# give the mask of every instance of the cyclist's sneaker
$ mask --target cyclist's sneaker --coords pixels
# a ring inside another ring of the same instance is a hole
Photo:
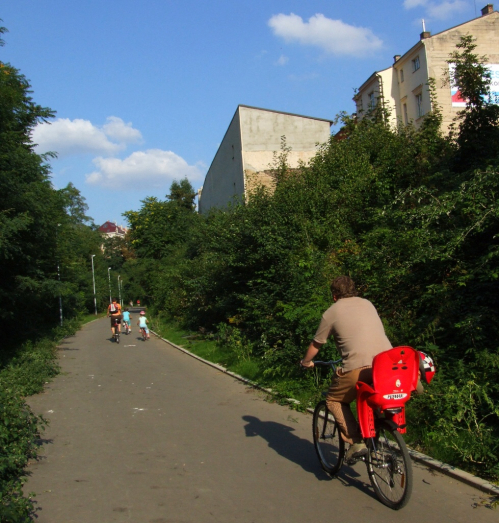
[[[349,461],[353,459],[359,458],[367,454],[368,450],[366,446],[363,442],[359,443],[356,443],[351,445],[347,451],[345,457],[345,461]]]

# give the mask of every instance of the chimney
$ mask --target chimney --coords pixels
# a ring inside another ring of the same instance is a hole
[[[493,4],[487,4],[483,9],[482,7],[481,12],[482,16],[485,16],[492,13],[493,11]]]
[[[401,55],[396,55],[393,58],[395,64],[401,57]]]
[[[431,37],[431,32],[427,31],[423,31],[420,35],[420,40],[423,40]]]

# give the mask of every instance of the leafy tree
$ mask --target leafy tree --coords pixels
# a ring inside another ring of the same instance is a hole
[[[258,186],[246,203],[198,216],[182,204],[182,198],[171,197],[165,202],[147,198],[139,211],[126,213],[132,227],[131,240],[138,257],[132,262],[148,276],[140,281],[156,308],[189,328],[217,329],[231,350],[264,363],[265,375],[286,379],[294,373],[295,363],[316,327],[321,313],[332,301],[327,287],[334,276],[349,273],[359,285],[362,293],[377,305],[392,343],[412,345],[430,352],[437,362],[439,371],[427,394],[413,401],[409,424],[414,442],[424,446],[436,456],[493,478],[499,477],[499,322],[496,315],[499,304],[499,212],[496,205],[499,186],[495,137],[498,125],[494,107],[482,97],[486,90],[482,58],[473,55],[472,40],[466,38],[449,59],[456,64],[457,80],[470,103],[460,118],[457,142],[441,133],[442,114],[436,103],[419,128],[408,126],[392,130],[382,110],[358,122],[343,114],[343,139],[324,143],[310,164],[295,170],[287,169],[285,144],[276,164],[274,191]],[[487,149],[477,153],[473,142],[478,136]],[[293,379],[294,386],[310,387],[310,381]],[[434,93],[434,81],[429,81],[430,94]],[[322,350],[333,353],[333,345]]]
[[[83,225],[93,220],[85,214],[88,210],[88,206],[86,203],[79,190],[70,182],[65,188],[59,190],[59,193],[62,199],[64,210],[72,223],[78,225]]]
[[[499,155],[499,106],[497,100],[492,100],[490,87],[491,81],[491,71],[486,67],[487,57],[474,53],[477,46],[474,42],[477,40],[470,35],[461,37],[456,50],[451,54],[448,63],[455,66],[452,76],[452,80],[460,91],[462,96],[466,101],[466,108],[458,114],[459,128],[457,143],[460,151],[457,164],[460,171],[475,167],[485,167],[490,160],[497,162]]]
[[[53,294],[57,285],[54,276],[55,228],[61,210],[58,204],[58,198],[49,181],[49,170],[43,158],[34,152],[31,140],[31,131],[36,124],[53,116],[53,112],[34,103],[29,95],[29,82],[12,66],[0,62],[0,264],[4,283],[0,292],[2,303],[10,305],[0,310],[0,319],[12,321],[28,302],[36,308],[38,300],[42,295],[46,298]]]
[[[170,194],[166,196],[168,200],[173,203],[182,208],[189,210],[193,210],[195,206],[194,201],[196,194],[187,178],[183,178],[180,182],[174,181],[171,185],[170,190]]]
[[[0,299],[4,305],[0,311],[0,324],[17,325],[18,329],[5,329],[9,335],[13,333],[28,335],[30,330],[52,325],[59,320],[58,301],[60,295],[63,301],[64,317],[72,317],[92,303],[92,279],[90,267],[90,255],[98,253],[102,242],[89,217],[85,214],[88,208],[79,191],[71,184],[60,190],[54,190],[50,180],[50,170],[46,160],[52,155],[39,155],[35,153],[31,137],[33,128],[40,122],[44,122],[53,117],[54,112],[35,103],[32,98],[28,79],[11,65],[0,62],[0,266],[3,282],[0,292]],[[26,315],[27,308],[31,314]]]

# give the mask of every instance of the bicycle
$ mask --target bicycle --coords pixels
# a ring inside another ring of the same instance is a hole
[[[127,336],[130,332],[130,326],[128,322],[126,321],[124,321],[124,332]]]
[[[351,460],[350,462],[365,461],[369,478],[376,495],[383,504],[395,510],[403,508],[408,502],[412,493],[413,477],[411,460],[405,443],[400,433],[406,433],[405,414],[405,404],[417,384],[419,363],[419,354],[410,347],[398,347],[379,354],[373,359],[373,376],[374,388],[362,382],[357,382],[357,410],[360,427],[368,452],[365,456]],[[333,477],[340,471],[345,457],[345,444],[341,436],[339,426],[334,417],[329,411],[325,400],[321,400],[315,407],[313,418],[313,430],[314,446],[323,470]],[[329,366],[335,373],[342,360],[332,360],[327,362],[315,361],[314,365]]]
[[[117,319],[113,321],[114,327],[114,333],[113,337],[116,343],[120,344],[120,337],[119,324]]]
[[[140,329],[142,336],[143,341],[147,341],[148,338],[147,333],[145,328],[141,327]]]

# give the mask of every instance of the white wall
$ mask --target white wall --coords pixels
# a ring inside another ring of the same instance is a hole
[[[234,195],[247,197],[248,193],[255,184],[261,183],[268,186],[272,186],[272,180],[264,171],[268,171],[273,166],[275,153],[279,154],[281,147],[281,137],[285,135],[287,147],[292,147],[288,157],[288,164],[293,168],[298,166],[300,161],[307,163],[317,152],[316,144],[326,143],[330,136],[330,121],[322,120],[240,105],[237,110],[211,165],[204,183],[199,206],[200,213],[205,213],[212,207],[224,207],[233,200]]]
[[[199,202],[199,213],[205,213],[212,207],[224,207],[235,198],[244,196],[244,181],[241,148],[241,139],[239,115],[239,111],[236,111],[209,169],[204,182],[201,195]]]

